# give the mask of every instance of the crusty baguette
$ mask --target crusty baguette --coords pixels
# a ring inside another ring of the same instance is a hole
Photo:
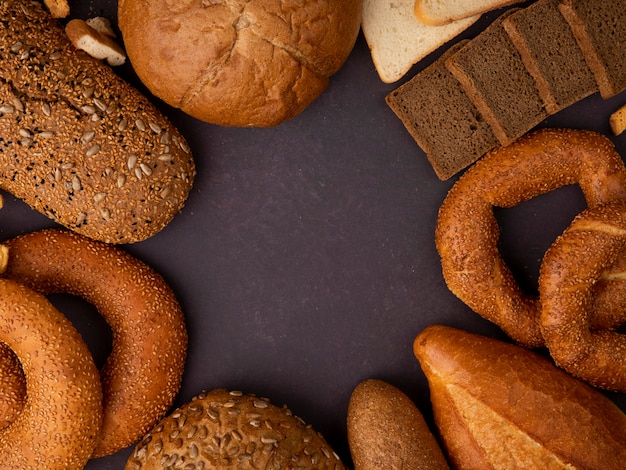
[[[91,238],[113,243],[129,243],[142,240],[157,233],[180,211],[189,194],[195,173],[194,161],[184,138],[148,99],[120,78],[106,65],[73,46],[61,26],[39,2],[8,0],[0,3],[0,161],[0,187],[16,196],[60,224]]]
[[[470,469],[523,468],[528,470],[552,468],[613,470],[623,469],[626,461],[626,415],[603,394],[560,370],[544,357],[518,346],[444,326],[435,325],[426,328],[414,341],[414,351],[429,382],[434,416],[452,467]]]
[[[452,22],[462,20],[472,16],[479,15],[495,9],[518,3],[521,0],[414,0],[414,15],[421,21],[426,24],[435,26],[448,24]]]
[[[370,50],[374,65],[382,81],[386,83],[396,82],[406,74],[412,66],[432,52],[461,33],[477,20],[478,16],[462,20],[443,26],[432,26],[426,25],[418,20],[413,13],[413,0],[363,0],[362,29]]]
[[[368,379],[357,385],[352,394],[349,402],[347,422],[348,439],[355,470],[402,469],[421,470],[447,470],[449,467],[435,437],[432,433],[420,411],[407,395],[389,383],[376,379]]]

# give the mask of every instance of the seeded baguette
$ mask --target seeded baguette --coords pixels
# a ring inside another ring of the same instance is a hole
[[[125,470],[160,470],[169,468],[193,468],[229,470],[262,469],[342,470],[346,468],[320,434],[313,429],[284,406],[280,408],[272,404],[266,399],[238,392],[219,389],[208,392],[203,392],[165,418],[140,441],[126,463]]]
[[[148,238],[163,229],[181,209],[188,196],[195,174],[194,162],[184,138],[148,99],[119,77],[106,65],[73,47],[61,26],[39,2],[8,0],[0,3],[0,153],[0,188],[11,193],[61,225],[91,238],[112,243],[132,243]]]

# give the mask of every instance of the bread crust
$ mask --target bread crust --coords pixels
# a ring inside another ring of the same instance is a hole
[[[195,167],[189,147],[183,137],[152,103],[114,73],[110,67],[74,47],[58,21],[54,20],[39,2],[8,0],[0,3],[0,102],[0,133],[3,137],[0,147],[0,187],[65,227],[94,239],[112,243],[132,243],[146,239],[163,229],[183,207],[193,184]]]
[[[467,469],[513,468],[537,469],[554,468],[612,470],[622,469],[626,458],[626,416],[616,405],[600,392],[559,369],[545,357],[520,347],[446,326],[434,325],[428,327],[414,339],[414,352],[429,382],[435,420],[453,467]]]
[[[361,0],[306,2],[282,2],[278,0],[191,2],[124,0],[119,2],[119,22],[128,56],[139,77],[154,94],[170,104],[199,119],[221,125],[266,127],[275,125],[298,114],[325,90],[330,77],[343,65],[354,45],[360,28]]]
[[[383,468],[398,469],[408,468],[414,470],[448,470],[449,467],[436,439],[419,410],[407,395],[389,383],[376,379],[369,379],[362,382],[354,389],[349,402],[347,422],[348,440],[355,470],[378,470]]]
[[[111,352],[100,372],[103,391],[104,418],[92,457],[100,457],[114,453],[134,443],[163,417],[171,406],[180,387],[186,358],[188,337],[182,309],[171,289],[160,275],[141,261],[115,246],[98,242],[61,229],[49,229],[18,236],[6,242],[9,249],[9,262],[4,276],[29,287],[42,294],[65,293],[79,296],[94,306],[110,326],[113,338]]]
[[[90,352],[79,333],[65,317],[41,295],[14,281],[0,278],[0,339],[12,349],[20,360],[26,379],[26,399],[22,410],[11,424],[0,431],[0,460],[4,468],[31,470],[45,468],[51,470],[80,469],[85,466],[95,446],[102,422],[102,390],[97,370]]]
[[[173,468],[195,465],[195,468],[232,470],[263,469],[343,470],[346,468],[321,435],[290,411],[286,406],[280,407],[274,405],[267,399],[250,394],[222,389],[217,389],[199,394],[166,417],[138,443],[126,464],[125,470],[162,470],[166,461]]]
[[[572,374],[598,387],[626,393],[626,336],[610,329],[596,329],[590,322],[593,287],[617,259],[626,255],[626,201],[615,201],[588,209],[577,216],[571,224],[546,252],[540,269],[539,292],[542,300],[541,315],[541,330],[551,355],[559,365]]]
[[[440,208],[435,235],[436,246],[441,258],[443,275],[450,290],[476,312],[499,326],[514,340],[527,347],[540,347],[545,344],[539,325],[540,308],[538,298],[524,294],[498,250],[499,229],[492,206],[508,208],[539,195],[569,184],[578,183],[590,208],[612,200],[626,198],[626,168],[610,140],[600,134],[588,131],[561,129],[541,129],[527,135],[510,145],[490,152],[462,175],[448,193]],[[621,324],[625,318],[622,310],[614,311],[606,306],[600,306],[595,315],[599,322],[609,321],[614,326]]]

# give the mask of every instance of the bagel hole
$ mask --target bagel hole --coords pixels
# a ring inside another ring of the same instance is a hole
[[[112,332],[110,327],[94,306],[80,297],[69,294],[61,293],[56,293],[47,296],[50,302],[69,319],[81,335],[93,356],[95,363],[99,370],[103,366],[111,352],[112,346]]]
[[[541,263],[546,251],[560,234],[568,227],[576,215],[587,207],[584,196],[578,185],[569,185],[535,197],[510,208],[500,208],[494,207],[494,213],[500,229],[499,248],[502,257],[510,269],[515,279],[526,294],[534,296],[538,295],[538,280]]]

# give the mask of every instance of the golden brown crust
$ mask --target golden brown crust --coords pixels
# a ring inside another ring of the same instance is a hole
[[[593,289],[605,269],[615,263],[618,256],[623,255],[626,247],[626,202],[618,201],[583,211],[545,253],[540,272],[539,288],[542,300],[541,329],[551,355],[559,365],[572,374],[598,387],[626,392],[626,336],[608,329],[596,329],[590,322]]]
[[[94,457],[111,454],[134,443],[167,412],[179,390],[186,357],[187,335],[183,314],[174,294],[163,278],[147,265],[117,247],[94,241],[65,230],[50,229],[19,236],[8,241],[10,257],[6,277],[20,282],[44,294],[59,292],[77,295],[94,305],[110,326],[113,334],[112,351],[100,373],[104,394],[104,422]]]
[[[578,183],[590,207],[612,200],[626,197],[626,168],[609,139],[595,132],[561,129],[541,129],[522,138],[510,145],[490,152],[466,172],[451,189],[440,208],[436,231],[436,243],[441,259],[444,278],[451,291],[477,313],[501,327],[512,338],[524,346],[539,347],[544,343],[539,326],[539,300],[522,292],[498,250],[499,229],[492,207],[511,207],[531,198],[566,185]],[[595,314],[601,321],[617,314],[603,309]],[[617,321],[621,322],[623,315],[618,313]]]
[[[97,369],[87,346],[69,321],[42,296],[10,280],[0,279],[0,339],[8,344],[20,360],[26,378],[27,398],[23,409],[9,426],[0,431],[0,460],[3,468],[31,470],[44,468],[54,470],[73,468],[83,468],[90,457],[102,424],[102,391]]]
[[[160,470],[164,468],[164,462],[173,468],[182,468],[186,464],[191,468],[234,470],[278,469],[327,470],[342,470],[346,468],[321,435],[299,418],[293,415],[287,407],[277,407],[266,399],[240,392],[218,389],[198,395],[162,420],[136,447],[126,463],[125,470]]]
[[[453,467],[470,469],[513,468],[621,469],[626,459],[626,415],[603,394],[556,367],[546,358],[526,349],[507,343],[444,326],[434,325],[425,329],[414,341],[414,351],[428,380],[435,419]]]
[[[6,427],[13,422],[18,414],[22,411],[26,398],[26,382],[21,365],[18,358],[12,350],[4,343],[0,341],[0,357],[3,357],[0,361],[0,430]]]
[[[408,396],[395,387],[381,380],[369,379],[360,383],[352,393],[349,404],[347,422],[348,440],[355,470],[378,470],[383,468],[425,470],[447,470],[449,467],[435,437],[432,433],[419,410]]]
[[[217,124],[233,126],[273,126],[298,114],[325,90],[330,77],[343,65],[354,45],[360,28],[361,0],[298,2],[292,5],[276,0],[219,0],[211,2],[124,0],[119,2],[118,12],[119,22],[128,56],[139,77],[154,94],[170,104],[199,119]]]
[[[4,138],[0,145],[0,187],[62,225],[91,238],[113,243],[131,243],[150,237],[167,225],[183,206],[188,196],[195,174],[194,162],[184,138],[153,104],[113,72],[110,67],[74,47],[58,22],[52,19],[39,2],[8,0],[0,3],[0,81],[0,133]]]

